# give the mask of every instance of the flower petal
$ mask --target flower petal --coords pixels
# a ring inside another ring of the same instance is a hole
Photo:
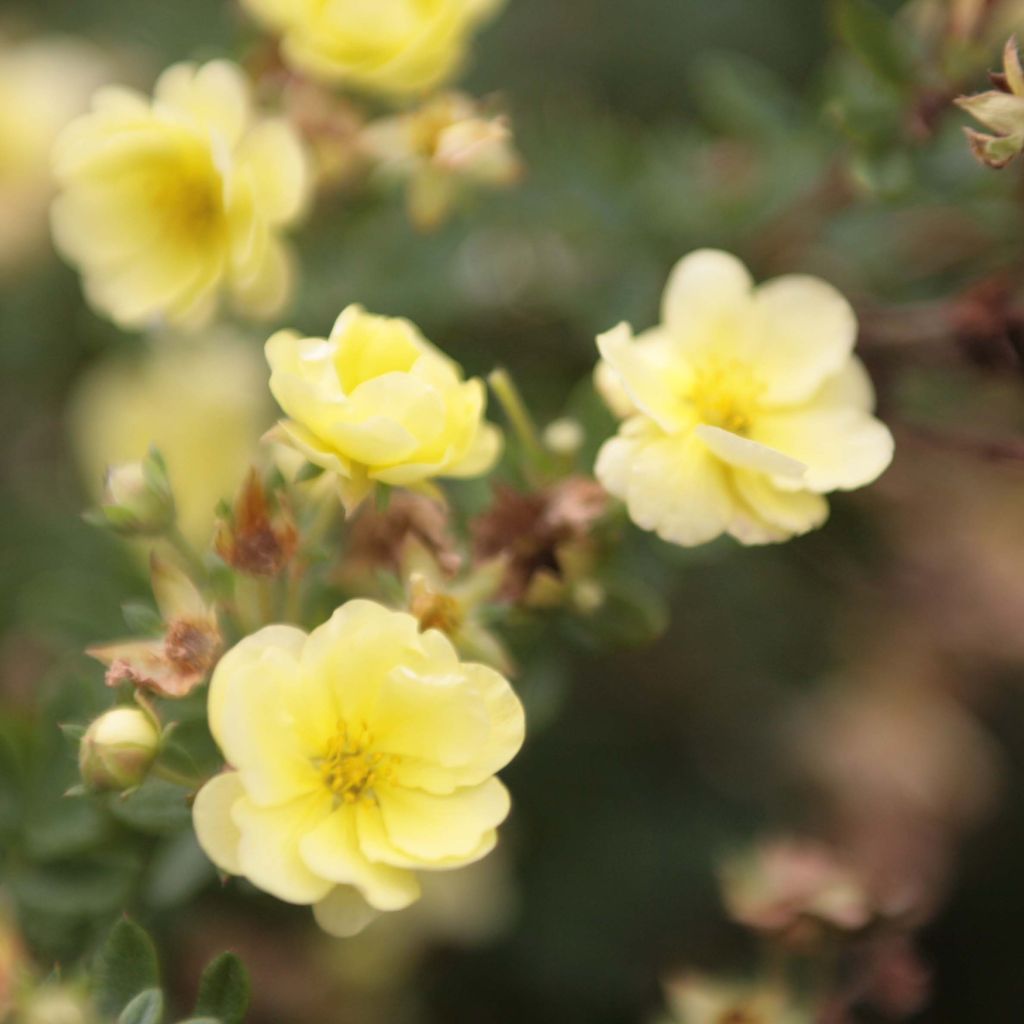
[[[339,885],[313,906],[314,917],[320,927],[329,934],[341,938],[351,937],[362,931],[365,927],[379,916],[379,912],[370,905],[357,889],[351,886]]]
[[[460,860],[474,857],[483,836],[495,828],[507,817],[510,807],[509,793],[497,779],[492,778],[478,786],[461,789],[449,795],[437,795],[394,786],[381,787],[378,794],[381,815],[388,838],[396,849],[424,862]]]
[[[730,254],[719,250],[703,249],[689,254],[677,263],[670,276],[662,299],[662,322],[673,337],[680,341],[686,350],[693,353],[714,350],[721,356],[735,355],[745,344],[746,328],[745,323],[751,303],[753,281],[743,262]]]
[[[667,541],[685,546],[693,546],[710,541],[725,531],[735,511],[726,469],[703,441],[694,434],[682,437],[630,436],[626,433],[606,442],[599,453],[596,468],[597,477],[609,492],[625,500],[631,519],[643,529],[652,530]]]
[[[337,883],[356,887],[370,904],[378,910],[387,911],[400,910],[414,902],[420,896],[420,887],[414,874],[407,870],[370,862],[364,854],[358,840],[355,808],[343,804],[300,841],[300,855],[314,874]]]
[[[776,476],[775,481],[780,488],[790,490],[805,489],[820,493],[858,488],[874,481],[888,466],[893,456],[894,442],[888,428],[876,418],[853,408],[830,409],[811,406],[807,409],[761,415],[755,423],[753,433],[755,439],[807,464],[807,472],[800,482]]]
[[[752,533],[740,538],[745,543],[761,543],[778,541],[806,533],[821,526],[828,517],[829,510],[827,500],[820,495],[806,490],[782,490],[775,486],[771,480],[761,473],[736,472],[733,481],[739,494],[766,527],[761,538],[756,538]]]
[[[759,287],[754,294],[751,334],[756,340],[755,365],[766,386],[762,401],[771,406],[786,405],[809,398],[827,378],[841,371],[851,355],[857,332],[856,317],[848,302],[835,288],[820,279],[802,275],[790,275],[773,280]]]
[[[774,449],[718,427],[700,423],[695,429],[695,433],[716,456],[734,467],[799,479],[803,476],[806,468],[802,463]]]
[[[238,856],[241,873],[259,888],[284,901],[297,904],[311,904],[323,899],[334,885],[333,881],[321,877],[310,870],[300,853],[300,844],[304,837],[316,829],[331,814],[332,802],[330,793],[322,786],[318,791],[276,807],[260,807],[244,796],[233,805],[233,818],[241,833]]]
[[[200,790],[195,799],[192,810],[194,827],[199,845],[214,864],[221,870],[229,874],[238,875],[242,873],[238,855],[241,834],[232,816],[233,805],[245,795],[238,772],[225,772],[209,780]]]

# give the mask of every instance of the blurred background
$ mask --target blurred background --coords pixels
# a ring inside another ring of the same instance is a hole
[[[473,95],[502,94],[528,171],[517,189],[476,197],[435,233],[416,233],[398,196],[375,188],[331,190],[297,240],[303,267],[297,297],[282,322],[321,335],[347,302],[411,318],[473,374],[508,365],[541,419],[578,415],[594,448],[612,428],[591,392],[595,334],[621,320],[651,325],[670,266],[693,247],[718,246],[737,252],[760,278],[797,270],[821,274],[850,296],[862,318],[861,348],[898,444],[895,465],[874,488],[836,500],[826,529],[780,547],[748,550],[727,542],[685,553],[637,536],[624,556],[642,582],[671,599],[671,625],[654,645],[630,648],[630,622],[613,655],[580,629],[530,671],[531,739],[505,776],[516,803],[498,856],[352,943],[327,940],[304,915],[236,884],[223,889],[190,838],[187,809],[130,800],[112,817],[61,795],[75,780],[74,748],[55,727],[106,706],[101,668],[81,654],[86,644],[124,634],[122,603],[149,595],[140,557],[80,520],[107,462],[137,456],[158,439],[172,468],[190,467],[183,512],[195,537],[209,533],[213,504],[236,487],[260,433],[271,421],[260,347],[268,332],[239,327],[153,354],[87,309],[75,274],[55,258],[46,235],[46,162],[25,168],[4,157],[27,101],[9,69],[43,41],[65,47],[36,73],[69,86],[45,111],[66,120],[102,80],[149,85],[169,62],[255,52],[260,34],[229,0],[0,0],[0,776],[0,876],[18,929],[40,963],[74,964],[126,905],[159,936],[169,982],[185,1001],[207,956],[229,946],[240,953],[255,977],[254,1023],[639,1024],[664,1013],[663,981],[683,969],[740,975],[757,962],[757,942],[725,912],[716,871],[726,855],[766,836],[807,835],[833,844],[904,913],[917,951],[890,964],[901,999],[866,1001],[856,1020],[902,1015],[928,1022],[1018,1022],[1024,1001],[1019,910],[1024,901],[1024,457],[1019,288],[1023,191],[1018,167],[994,173],[971,159],[951,96],[981,89],[1023,7],[1013,2],[981,4],[966,33],[949,27],[955,2],[876,5],[869,31],[824,0],[516,0],[482,33],[463,84]]]

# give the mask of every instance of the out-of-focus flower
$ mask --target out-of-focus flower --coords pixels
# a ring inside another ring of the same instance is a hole
[[[1006,166],[1024,150],[1024,70],[1021,65],[1016,36],[1009,38],[1004,50],[1004,72],[996,78],[997,89],[972,96],[959,97],[956,101],[959,106],[995,134],[984,134],[969,128],[964,129],[974,154],[980,161],[990,167],[998,169]]]
[[[350,601],[309,635],[293,627],[269,626],[242,641],[220,661],[211,684],[208,710],[211,729],[232,770],[213,779],[200,791],[193,810],[198,841],[216,865],[283,900],[313,906],[319,924],[334,935],[354,934],[379,912],[402,909],[420,897],[416,871],[448,870],[473,862],[490,852],[509,809],[508,794],[494,774],[514,757],[524,738],[523,709],[507,681],[490,667],[460,662],[450,642],[436,630],[422,632],[413,617],[364,600]]]
[[[53,229],[58,248],[82,271],[86,295],[92,304],[124,327],[140,327],[163,323],[194,328],[210,321],[225,291],[240,312],[257,317],[270,316],[283,306],[291,288],[291,257],[280,235],[304,213],[310,182],[306,155],[296,132],[283,120],[256,116],[248,82],[239,67],[224,60],[201,65],[178,64],[165,71],[157,82],[153,101],[125,88],[104,88],[94,96],[91,112],[72,122],[61,134],[54,151],[54,169],[61,191],[53,206]]]
[[[692,972],[666,983],[666,994],[674,1024],[811,1024],[812,1015],[799,1007],[793,997],[776,987],[712,978]]]
[[[99,490],[107,465],[141,459],[153,445],[166,462],[181,530],[191,543],[206,548],[212,537],[217,503],[236,489],[259,446],[259,438],[270,421],[264,370],[256,350],[231,337],[214,335],[194,344],[171,339],[129,359],[115,358],[102,362],[84,376],[73,399],[69,414],[71,438],[87,483]]]
[[[371,315],[355,304],[341,313],[328,340],[302,337],[292,330],[276,333],[265,346],[271,369],[270,389],[287,416],[271,437],[295,446],[310,462],[335,474],[344,506],[351,512],[379,483],[430,491],[429,481],[437,477],[474,477],[486,472],[496,461],[502,443],[499,431],[484,420],[486,389],[479,379],[464,380],[460,368],[437,349],[408,320]]]
[[[247,8],[274,30],[282,34],[282,55],[291,66],[317,79],[391,97],[401,97],[429,91],[454,75],[460,68],[473,30],[500,6],[499,0],[378,0],[369,5],[362,0],[242,0]]]
[[[508,601],[532,603],[544,596],[554,591],[562,593],[572,581],[574,568],[581,567],[587,560],[576,557],[585,553],[592,529],[607,510],[608,494],[594,481],[581,477],[570,477],[543,489],[523,493],[504,485],[497,486],[493,505],[472,523],[475,557],[480,560],[502,559],[505,569],[501,595]]]
[[[758,931],[792,933],[806,923],[848,931],[861,929],[873,918],[874,910],[865,884],[853,869],[841,862],[835,851],[823,844],[807,840],[778,840],[764,843],[752,850],[729,858],[720,866],[720,879],[724,901],[731,918]]]
[[[744,265],[724,252],[702,250],[683,258],[672,274],[663,300],[662,325],[635,338],[625,323],[597,339],[600,351],[637,410],[599,452],[596,475],[611,493],[623,499],[634,522],[673,543],[696,546],[727,532],[747,545],[779,541],[820,526],[828,516],[827,492],[857,488],[873,481],[891,461],[894,441],[886,427],[872,416],[874,393],[863,367],[852,354],[857,328],[852,308],[836,290],[818,278],[792,275],[755,287]]]
[[[109,76],[109,68],[101,53],[79,41],[57,37],[45,37],[22,43],[0,37],[0,178],[0,275],[16,270],[46,238],[47,209],[52,195],[51,150],[58,133],[85,108],[85,98]]]
[[[434,98],[420,109],[375,121],[364,127],[361,138],[362,148],[386,176],[407,182],[407,197],[410,220],[422,231],[438,227],[448,215],[464,190],[476,186],[496,188],[511,186],[522,174],[522,163],[515,150],[507,119],[501,116],[485,116],[477,102],[461,93],[447,93]]]
[[[165,464],[159,453],[153,448],[143,460],[111,466],[106,473],[104,496],[99,506],[88,514],[91,521],[123,536],[152,537],[161,535],[171,527],[175,520],[175,503]]]
[[[413,538],[406,541],[399,574],[406,580],[408,608],[424,630],[437,629],[449,638],[461,654],[493,666],[506,675],[512,675],[513,665],[505,646],[488,624],[488,608],[502,584],[505,566],[500,558],[478,565],[461,578],[450,580],[432,551]]]
[[[216,662],[222,647],[222,639],[215,609],[207,603],[192,581],[178,566],[161,560],[154,554],[151,558],[152,589],[166,629],[163,636],[151,639],[129,640],[89,648],[86,653],[108,666],[106,681],[112,688],[127,683],[139,689],[169,698],[183,698],[204,681]]]
[[[79,766],[82,779],[87,789],[95,791],[123,791],[140,785],[147,775],[159,749],[160,733],[151,716],[140,708],[121,707],[109,710],[91,723],[80,743],[79,752]]]
[[[568,417],[564,417],[551,422],[545,427],[542,438],[545,448],[553,454],[561,458],[571,459],[578,454],[586,440],[584,428],[578,420]]]
[[[365,172],[365,156],[362,151],[361,138],[366,116],[362,108],[350,100],[308,79],[289,75],[279,84],[287,117],[304,137],[313,162],[316,183],[319,188],[340,187]]]
[[[285,568],[294,556],[298,542],[298,530],[282,492],[268,493],[257,470],[251,469],[229,513],[220,518],[214,546],[223,560],[233,568],[248,575],[261,576],[275,576]]]

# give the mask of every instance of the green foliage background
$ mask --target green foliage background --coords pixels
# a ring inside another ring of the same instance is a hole
[[[348,301],[411,317],[475,373],[508,364],[543,417],[573,408],[598,431],[610,428],[583,384],[594,361],[593,335],[622,319],[652,323],[668,269],[695,246],[725,246],[747,259],[759,277],[793,269],[823,273],[857,299],[907,301],[931,298],[1019,258],[1020,206],[1009,180],[985,173],[970,160],[954,114],[928,147],[912,148],[899,133],[896,87],[837,55],[831,7],[820,0],[515,0],[482,37],[465,84],[471,92],[505,95],[530,172],[520,190],[479,199],[435,236],[415,235],[396,197],[338,198],[299,236],[305,275],[288,323],[320,333]],[[629,564],[638,578],[673,590],[672,628],[655,647],[609,655],[567,646],[539,668],[562,684],[565,704],[506,774],[517,804],[505,836],[522,902],[512,932],[480,950],[435,949],[395,1019],[506,1024],[625,1024],[644,1020],[660,1006],[659,979],[677,965],[743,965],[752,951],[719,909],[712,864],[719,853],[754,833],[812,815],[784,774],[779,724],[788,708],[840,667],[849,651],[848,622],[859,592],[839,566],[869,578],[892,561],[892,537],[880,528],[886,498],[838,498],[827,530],[782,548],[746,551],[728,544],[686,554],[637,539]],[[80,653],[86,643],[122,632],[121,603],[147,593],[135,561],[77,518],[85,498],[67,450],[63,403],[79,373],[103,352],[135,344],[84,308],[74,273],[50,259],[0,292],[0,632],[0,868],[30,940],[47,956],[68,961],[93,946],[125,904],[156,930],[173,975],[184,971],[188,936],[237,911],[238,893],[221,889],[189,836],[185,805],[160,799],[154,783],[110,814],[60,795],[75,780],[74,752],[54,723],[85,720],[106,701],[99,668]],[[930,1021],[1017,1021],[1024,999],[1018,917],[1024,812],[1020,799],[1024,717],[1012,665],[983,708],[1006,753],[1007,788],[999,816],[969,842],[951,902],[923,939],[939,981]],[[4,0],[0,13],[133,51],[152,72],[176,59],[238,53],[254,32],[230,3],[219,0]],[[910,396],[924,417],[969,416],[975,391],[922,374]],[[813,196],[839,153],[856,167],[865,188],[855,203],[822,213]],[[286,941],[305,921],[270,900],[254,900],[263,926]],[[183,915],[174,908],[201,895],[199,910]],[[351,1005],[337,1019],[361,1020]],[[254,988],[276,983],[261,972]]]

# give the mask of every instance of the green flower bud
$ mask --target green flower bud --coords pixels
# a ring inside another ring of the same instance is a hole
[[[96,525],[103,526],[122,536],[159,536],[173,525],[176,513],[173,495],[163,458],[153,449],[143,460],[111,467],[107,472],[104,498],[100,506],[88,514],[87,518]]]
[[[87,788],[97,791],[122,791],[139,785],[145,778],[157,754],[160,742],[160,732],[151,717],[138,708],[122,707],[106,712],[91,724],[80,743],[79,754],[79,765],[82,778]]]

